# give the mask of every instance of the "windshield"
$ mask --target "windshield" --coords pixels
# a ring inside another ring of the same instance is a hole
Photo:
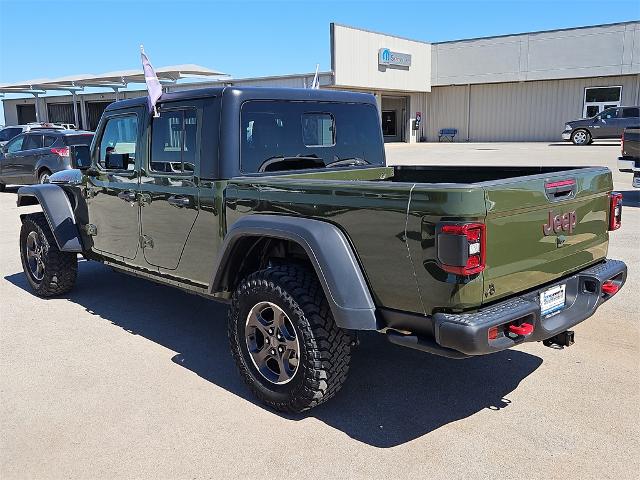
[[[329,167],[333,168],[369,165],[384,166],[384,149],[377,108],[370,104],[352,104],[332,102],[302,101],[255,101],[244,102],[241,112],[241,169],[243,173],[252,173]]]

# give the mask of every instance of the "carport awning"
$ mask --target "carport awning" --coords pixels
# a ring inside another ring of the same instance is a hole
[[[129,83],[145,83],[143,70],[124,70],[94,75],[96,74],[81,74],[52,79],[35,79],[14,83],[0,84],[0,93],[17,93],[44,94],[48,90],[58,90],[77,91],[87,87],[126,88]],[[161,83],[174,83],[178,80],[184,78],[222,76],[228,76],[222,72],[193,64],[185,64],[164,67],[156,69],[157,76]]]

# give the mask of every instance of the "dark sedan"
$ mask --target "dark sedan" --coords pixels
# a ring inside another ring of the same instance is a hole
[[[12,139],[5,145],[0,148],[0,191],[4,190],[6,184],[23,184],[46,183],[52,173],[71,168],[69,153],[69,146],[82,144],[89,145],[93,138],[93,132],[74,130],[43,130],[39,129],[18,135]]]
[[[593,117],[568,122],[562,135],[562,139],[566,141],[571,141],[576,145],[585,145],[590,143],[595,139],[619,139],[626,127],[638,124],[640,113],[640,107],[636,106],[629,106],[627,107],[618,107],[608,108]]]

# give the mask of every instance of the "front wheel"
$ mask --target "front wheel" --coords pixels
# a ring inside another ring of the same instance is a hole
[[[58,248],[43,212],[28,215],[24,218],[20,234],[20,250],[23,269],[29,283],[35,294],[42,297],[49,297],[66,293],[73,288],[77,274],[77,254],[69,252],[62,252]]]
[[[589,132],[583,129],[578,129],[572,133],[571,137],[571,141],[576,145],[585,145],[590,144],[592,140],[591,136]]]
[[[301,412],[326,401],[337,393],[346,379],[350,363],[351,336],[336,325],[322,288],[314,272],[295,265],[283,265],[259,271],[242,280],[234,293],[229,313],[228,332],[232,354],[242,376],[253,392],[262,402],[279,411],[292,412]]]

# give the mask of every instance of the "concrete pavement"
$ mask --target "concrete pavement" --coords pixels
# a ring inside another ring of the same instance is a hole
[[[610,257],[626,260],[631,272],[626,287],[591,318],[575,328],[577,344],[559,352],[534,343],[479,359],[453,361],[389,345],[381,335],[366,335],[354,356],[348,384],[334,400],[304,415],[283,416],[257,405],[234,369],[225,334],[225,307],[171,288],[115,273],[99,264],[81,261],[76,289],[63,298],[43,300],[31,295],[20,264],[17,240],[20,226],[13,188],[0,196],[0,479],[27,478],[323,478],[592,478],[631,479],[640,471],[640,331],[638,323],[640,276],[640,201],[630,185],[630,175],[614,173],[616,188],[626,192],[622,229],[611,234]],[[619,145],[582,146],[533,144],[430,144],[388,147],[389,163],[484,164],[604,164],[614,169]]]

